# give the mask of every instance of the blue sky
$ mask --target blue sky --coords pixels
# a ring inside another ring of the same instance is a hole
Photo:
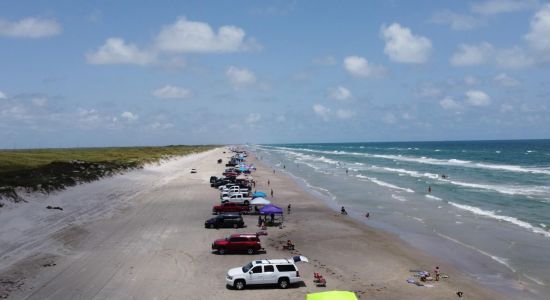
[[[536,0],[474,0],[466,1],[106,1],[81,2],[69,1],[0,1],[0,148],[237,143],[334,142],[550,138],[550,3]]]

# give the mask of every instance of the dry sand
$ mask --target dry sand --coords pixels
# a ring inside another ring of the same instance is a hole
[[[285,228],[268,228],[268,237],[262,237],[262,242],[268,253],[255,255],[237,254],[223,256],[212,253],[210,249],[212,241],[234,232],[257,232],[257,216],[245,216],[246,229],[204,229],[204,221],[211,216],[211,207],[219,201],[218,191],[209,187],[209,176],[221,174],[223,166],[216,163],[217,158],[227,158],[219,148],[191,159],[183,158],[171,163],[169,170],[155,172],[155,180],[144,177],[136,193],[121,196],[122,200],[108,198],[99,182],[93,190],[86,190],[86,197],[97,200],[95,206],[105,202],[120,201],[131,204],[118,207],[103,218],[80,222],[61,219],[53,231],[46,232],[38,228],[26,230],[19,239],[22,249],[27,251],[23,257],[13,254],[17,246],[12,247],[11,255],[4,255],[0,246],[0,295],[9,293],[9,299],[305,299],[306,293],[330,290],[353,290],[363,299],[457,299],[456,291],[463,291],[466,299],[502,299],[502,296],[483,288],[451,268],[415,250],[392,235],[373,230],[349,217],[342,216],[326,207],[322,202],[306,192],[289,178],[261,165],[253,175],[257,180],[257,189],[267,191],[273,187],[275,195],[273,202],[283,208],[292,202],[292,213],[285,216]],[[299,269],[306,284],[283,290],[272,288],[256,288],[240,291],[228,289],[224,280],[227,270],[258,258],[285,258],[298,253],[310,258],[310,263],[299,263]],[[432,270],[437,263],[450,278],[433,283],[434,288],[418,287],[404,282],[411,274],[410,269]],[[319,272],[327,278],[327,288],[318,288],[312,282],[314,272]],[[296,245],[294,253],[282,250],[280,244],[290,238]],[[42,241],[57,247],[39,247],[36,241]],[[26,235],[33,237],[33,243],[24,243]],[[198,174],[189,174],[190,168],[198,168]],[[8,233],[0,227],[0,238]],[[42,240],[35,237],[43,233]],[[103,179],[104,183],[114,179]],[[267,187],[267,179],[272,183]]]

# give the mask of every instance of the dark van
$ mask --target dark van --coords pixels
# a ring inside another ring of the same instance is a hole
[[[205,223],[205,228],[226,228],[231,227],[235,228],[244,227],[244,222],[242,216],[238,213],[228,213],[224,214],[220,214],[214,218],[208,219]]]

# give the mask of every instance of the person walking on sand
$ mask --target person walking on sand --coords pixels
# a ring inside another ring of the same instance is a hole
[[[274,195],[273,189],[271,189],[271,193],[269,194],[271,194],[271,198],[273,198],[273,193]]]
[[[346,175],[348,175],[349,171],[347,168],[345,172],[346,172]]]
[[[368,211],[365,216],[367,219],[370,217],[370,213]]]
[[[428,193],[431,193],[432,191],[432,189],[430,185],[428,188]]]
[[[291,210],[291,204],[288,204],[287,208],[288,210],[288,214],[290,214]]]
[[[270,186],[270,182],[269,178],[267,182],[268,186]]]
[[[439,281],[440,275],[440,271],[439,266],[436,266],[434,272],[435,277],[435,281]]]

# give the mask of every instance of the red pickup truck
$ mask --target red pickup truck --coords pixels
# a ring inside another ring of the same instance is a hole
[[[213,206],[213,213],[215,214],[227,212],[236,212],[247,213],[251,210],[249,205],[245,205],[241,203],[227,202],[226,202],[219,205]]]

